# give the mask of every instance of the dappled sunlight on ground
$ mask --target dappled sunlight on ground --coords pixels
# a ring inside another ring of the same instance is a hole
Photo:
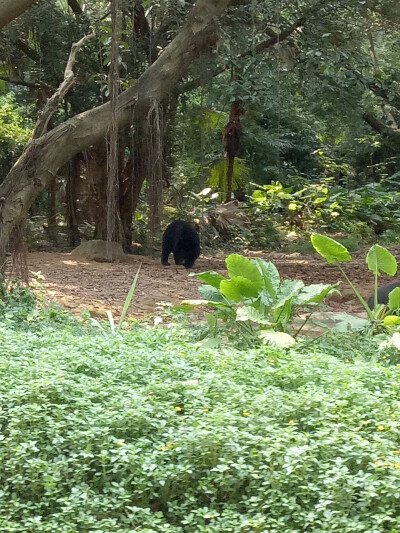
[[[79,315],[86,308],[95,316],[105,317],[105,312],[109,309],[118,316],[140,263],[142,265],[132,304],[129,311],[130,316],[140,317],[155,312],[157,302],[163,301],[177,303],[184,299],[199,299],[198,286],[200,282],[194,277],[189,277],[189,273],[210,270],[226,273],[224,258],[200,257],[192,270],[187,270],[180,266],[172,265],[168,267],[161,266],[159,257],[153,258],[135,255],[126,256],[124,262],[114,263],[102,263],[83,260],[72,259],[69,253],[34,252],[28,255],[28,266],[30,271],[35,272],[40,271],[45,278],[44,285],[46,296]],[[340,274],[335,266],[329,265],[315,254],[287,254],[280,252],[263,253],[259,252],[249,252],[247,257],[261,257],[274,263],[283,279],[301,279],[305,284],[318,283],[333,283],[340,280]],[[342,265],[363,296],[367,296],[373,290],[373,278],[365,264],[365,252],[352,253],[353,261]],[[334,312],[345,311],[355,313],[362,311],[344,281],[339,287],[343,294],[330,297],[329,309]],[[380,285],[385,283],[390,279],[386,276],[381,278]],[[392,253],[399,259],[396,249],[391,249]]]

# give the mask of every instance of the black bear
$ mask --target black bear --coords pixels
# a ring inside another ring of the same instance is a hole
[[[195,228],[185,221],[176,220],[168,225],[163,235],[162,244],[162,250],[161,261],[162,265],[169,265],[168,259],[171,252],[174,254],[174,260],[176,265],[183,265],[186,269],[191,268],[200,254],[200,241],[199,236]]]
[[[378,288],[377,295],[378,304],[388,304],[388,296],[391,291],[395,288],[400,286],[400,281],[396,281],[382,286],[382,287]],[[369,297],[367,302],[370,309],[374,309],[374,294],[371,294]]]

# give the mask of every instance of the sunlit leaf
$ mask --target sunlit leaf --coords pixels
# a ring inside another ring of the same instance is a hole
[[[377,274],[381,271],[389,275],[394,276],[397,271],[397,262],[394,256],[385,248],[375,243],[370,249],[367,255],[366,260],[367,265],[369,269],[375,274]]]
[[[351,260],[351,257],[346,247],[334,240],[329,237],[320,234],[314,233],[311,236],[311,242],[313,246],[317,253],[326,259],[328,263],[333,263],[336,261],[343,262]]]

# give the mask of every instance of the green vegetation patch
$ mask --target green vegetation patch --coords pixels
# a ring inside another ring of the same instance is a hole
[[[84,328],[32,322],[29,331],[0,324],[0,523],[2,532],[197,532],[395,532],[400,528],[400,369],[367,362],[347,362],[323,353],[298,351],[283,352],[271,347],[245,350],[196,350],[187,331],[175,325],[168,328],[139,328],[116,335],[94,334]]]

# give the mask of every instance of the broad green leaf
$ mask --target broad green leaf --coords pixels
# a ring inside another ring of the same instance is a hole
[[[330,317],[335,323],[335,329],[341,332],[347,332],[352,329],[358,330],[363,328],[369,325],[369,320],[359,317],[355,316],[345,313],[339,313],[334,315],[330,315]]]
[[[311,236],[311,242],[313,246],[317,253],[326,259],[328,263],[333,263],[336,261],[343,262],[351,260],[351,257],[346,247],[345,247],[333,239],[317,233],[313,233]]]
[[[206,272],[198,273],[190,273],[189,276],[194,276],[196,277],[205,283],[219,289],[220,283],[222,280],[227,279],[218,273],[214,271],[204,271]]]
[[[370,249],[367,255],[366,260],[369,269],[375,274],[377,274],[381,271],[389,275],[394,276],[397,271],[397,263],[395,257],[385,248],[379,245],[375,244]]]
[[[396,315],[389,315],[384,317],[383,322],[384,326],[390,327],[391,326],[395,326],[400,324],[400,317]]]
[[[290,347],[294,345],[296,341],[292,336],[283,332],[269,331],[264,330],[259,333],[260,338],[263,340],[264,344],[268,342],[278,346],[284,348]]]
[[[292,303],[294,296],[290,298],[285,300],[283,304],[273,310],[273,317],[276,324],[280,329],[284,329],[289,321],[292,317]]]
[[[400,287],[396,287],[389,293],[388,300],[388,305],[389,309],[395,309],[400,308]]]
[[[257,284],[246,278],[240,276],[236,276],[235,278],[229,280],[225,280],[221,282],[220,287],[220,293],[230,300],[235,302],[239,302],[247,298],[257,298],[259,291]]]
[[[265,318],[258,310],[251,306],[242,306],[237,309],[236,318],[237,321],[246,321],[250,320],[251,321],[259,324],[271,326],[271,321]]]
[[[280,284],[280,276],[278,271],[275,265],[271,262],[267,262],[260,258],[258,258],[251,260],[257,267],[262,276],[264,284],[264,288],[270,295],[274,300]]]
[[[340,293],[336,288],[337,284],[321,284],[314,284],[304,287],[301,292],[297,297],[295,301],[296,305],[305,305],[311,303],[318,303],[322,301],[329,293],[333,292]]]
[[[219,290],[215,287],[211,285],[201,285],[197,288],[200,294],[203,298],[212,302],[222,302],[223,298]]]
[[[275,302],[275,298],[271,296],[267,290],[262,290],[259,294],[259,298],[261,303],[266,307],[271,307],[271,305]]]
[[[252,195],[252,199],[257,202],[265,202],[266,200],[266,196],[264,192],[260,190],[255,190]]]
[[[226,259],[226,263],[229,277],[232,279],[237,278],[245,278],[250,281],[254,285],[254,289],[257,294],[263,287],[263,280],[261,275],[256,265],[251,261],[247,258],[238,254],[230,254]]]
[[[304,283],[300,280],[286,280],[281,283],[277,295],[277,299],[274,305],[274,308],[279,308],[287,301],[294,298],[297,298],[299,294],[304,288]]]

